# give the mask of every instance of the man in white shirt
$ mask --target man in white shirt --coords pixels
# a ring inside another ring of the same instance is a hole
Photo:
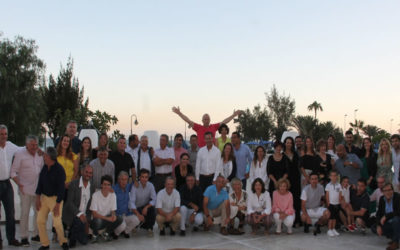
[[[168,223],[170,227],[171,231],[170,230],[170,235],[174,235],[178,228],[181,218],[181,216],[179,212],[180,208],[180,196],[179,192],[175,188],[175,180],[170,176],[166,178],[165,184],[165,188],[160,191],[157,195],[156,207],[157,211],[156,221],[160,230],[160,236],[165,236],[165,224]]]
[[[6,126],[1,124],[0,127],[0,200],[3,205],[6,217],[6,235],[9,245],[15,246],[19,246],[21,245],[19,241],[15,239],[15,227],[14,204],[14,195],[13,188],[10,181],[10,173],[12,160],[15,153],[19,149],[16,145],[9,141],[7,141],[8,137],[8,130]],[[0,246],[2,246],[2,242],[0,240]]]
[[[94,234],[93,239],[95,243],[98,239],[98,231],[106,228],[106,232],[103,235],[104,239],[108,241],[112,240],[110,236],[114,231],[122,222],[122,218],[116,215],[117,205],[116,197],[115,193],[111,193],[112,177],[108,175],[106,175],[101,178],[101,189],[93,194],[90,209],[92,213],[93,218],[90,224]]]
[[[137,135],[135,134],[133,134],[128,137],[128,144],[126,148],[125,147],[125,152],[131,155],[136,167],[136,161],[137,153],[139,149],[139,139]]]
[[[392,152],[392,159],[394,171],[394,179],[393,181],[394,189],[397,193],[400,190],[399,185],[399,181],[400,175],[399,177],[400,165],[400,136],[399,134],[395,134],[391,136]]]
[[[380,175],[377,179],[377,188],[370,196],[370,202],[376,202],[376,212],[378,209],[379,205],[379,201],[383,194],[382,190],[385,184],[385,177],[381,176]]]
[[[26,147],[15,153],[13,163],[11,169],[11,177],[19,188],[19,192],[21,205],[20,226],[20,230],[21,244],[24,246],[30,246],[28,239],[29,233],[28,231],[29,227],[29,213],[32,206],[34,209],[34,221],[36,221],[37,216],[37,212],[35,208],[36,196],[35,192],[39,177],[40,172],[44,164],[43,157],[38,155],[38,137],[30,135],[26,139]],[[33,223],[34,228],[32,240],[35,241],[40,241],[38,234],[37,224]]]
[[[90,218],[90,211],[89,209],[92,195],[95,191],[94,185],[91,185],[91,179],[93,175],[93,169],[91,165],[86,165],[81,172],[82,176],[78,179],[71,181],[69,187],[69,191],[65,205],[63,211],[62,219],[64,224],[70,228],[69,243],[69,247],[72,248],[76,245],[76,241],[84,245],[88,242],[88,229]]]
[[[196,168],[195,172],[197,185],[198,184],[204,193],[208,186],[212,185],[217,166],[221,157],[221,153],[219,149],[213,145],[213,137],[211,132],[206,132],[204,135],[204,139],[207,145],[203,147],[198,151],[196,163]]]
[[[156,150],[155,151],[154,155],[153,162],[155,166],[155,171],[156,173],[154,183],[153,183],[157,192],[163,188],[165,181],[168,176],[172,176],[172,164],[175,158],[174,150],[173,149],[168,147],[168,137],[165,133],[160,136],[160,148]]]
[[[150,181],[154,181],[155,171],[155,167],[152,159],[153,159],[154,152],[153,148],[149,147],[148,144],[148,138],[146,135],[142,135],[140,140],[140,144],[139,148],[135,157],[135,166],[137,167],[136,172],[139,173],[141,169],[146,169],[150,172],[149,179]]]

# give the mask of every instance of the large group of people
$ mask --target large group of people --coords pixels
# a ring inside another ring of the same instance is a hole
[[[398,249],[400,237],[400,197],[399,193],[400,135],[393,134],[390,141],[383,138],[376,154],[370,138],[363,139],[361,149],[354,145],[352,131],[346,131],[344,144],[337,144],[333,136],[317,142],[315,147],[312,137],[288,137],[282,142],[276,140],[273,145],[274,153],[269,155],[263,146],[256,147],[254,153],[242,142],[240,133],[234,131],[229,139],[229,129],[226,124],[242,111],[236,111],[221,123],[211,124],[209,114],[203,115],[203,125],[195,123],[182,113],[178,107],[172,109],[198,133],[190,137],[190,149],[182,148],[183,136],[178,133],[169,148],[169,136],[161,134],[158,149],[149,148],[147,136],[130,135],[128,139],[118,138],[115,152],[109,149],[107,134],[100,134],[98,147],[93,148],[89,137],[77,139],[77,122],[71,121],[67,124],[66,133],[56,140],[56,147],[39,150],[37,136],[26,136],[26,146],[18,147],[8,140],[8,131],[6,125],[0,125],[0,198],[5,210],[6,234],[9,246],[29,246],[31,241],[41,242],[41,249],[48,249],[50,244],[46,226],[48,215],[52,213],[53,235],[63,249],[73,248],[77,245],[131,237],[138,230],[144,229],[151,238],[154,234],[153,228],[157,222],[160,237],[167,234],[185,236],[189,227],[194,232],[201,230],[207,231],[219,225],[220,234],[243,235],[246,222],[250,226],[252,234],[257,234],[261,226],[267,236],[274,227],[275,234],[293,234],[293,227],[303,227],[304,233],[320,234],[322,226],[327,226],[327,236],[332,237],[340,236],[339,231],[365,233],[369,226],[374,233],[391,238],[387,249]],[[14,191],[18,191],[21,203],[20,230],[20,242],[15,238]],[[29,242],[29,214],[32,207],[36,223]],[[13,190],[10,179],[16,183],[18,190]],[[215,138],[217,130],[221,137]],[[247,181],[250,188],[246,190]]]

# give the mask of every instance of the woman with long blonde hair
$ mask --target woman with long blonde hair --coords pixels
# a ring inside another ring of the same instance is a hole
[[[377,162],[377,178],[378,176],[382,176],[385,178],[385,182],[388,183],[392,183],[393,179],[392,162],[392,156],[391,145],[388,139],[384,138],[380,141]]]

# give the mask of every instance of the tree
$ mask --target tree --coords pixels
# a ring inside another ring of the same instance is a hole
[[[43,98],[46,105],[48,107],[46,117],[46,122],[49,132],[50,137],[54,140],[60,135],[65,132],[65,127],[69,120],[75,120],[79,124],[86,123],[89,113],[88,105],[89,103],[88,98],[84,101],[84,88],[80,89],[78,79],[73,76],[73,59],[70,57],[65,68],[62,65],[60,71],[56,79],[51,74],[49,77],[49,81],[48,86],[44,86],[42,89]]]
[[[0,123],[8,125],[9,139],[19,145],[24,145],[25,136],[29,134],[39,135],[42,127],[41,125],[44,120],[45,110],[38,88],[44,83],[45,63],[36,55],[38,47],[33,40],[26,40],[18,35],[13,41],[6,39],[0,39]]]
[[[308,106],[308,110],[311,111],[313,110],[315,114],[314,118],[316,119],[317,117],[317,112],[318,110],[323,111],[322,105],[316,101],[313,102],[313,103]]]
[[[309,136],[316,142],[321,139],[327,140],[328,137],[331,133],[335,137],[337,142],[343,141],[343,131],[332,123],[331,121],[324,122],[320,122],[312,116],[305,116],[297,115],[293,120],[293,125],[297,130],[301,136]]]
[[[291,124],[292,119],[294,115],[295,109],[295,102],[290,96],[280,95],[274,84],[270,92],[265,93],[267,101],[267,105],[272,115],[272,119],[274,126],[273,133],[276,139],[280,139],[282,135],[288,128]]]
[[[391,134],[386,131],[387,130],[382,129],[380,130],[379,131],[377,135],[376,135],[372,138],[372,142],[373,144],[377,144],[377,143],[379,144],[382,139],[387,138],[385,139],[390,139],[391,135]]]
[[[304,137],[307,136],[314,138],[314,131],[318,124],[318,120],[309,115],[305,116],[297,115],[297,116],[293,118],[292,123],[293,125],[297,130],[300,135]]]
[[[97,110],[94,112],[93,112],[89,110],[88,115],[88,117],[92,120],[93,124],[99,131],[104,132],[108,132],[110,129],[111,125],[115,125],[118,121],[117,117],[113,115],[111,115],[106,112]],[[119,129],[118,131],[114,131],[114,133],[119,133]]]
[[[364,134],[369,137],[372,138],[379,134],[379,132],[382,130],[378,127],[373,125],[367,125],[361,128],[361,129]]]
[[[273,127],[272,118],[270,114],[265,107],[261,108],[259,104],[253,108],[253,113],[248,109],[245,110],[244,113],[234,120],[234,123],[240,123],[237,127],[237,131],[243,135],[243,141],[262,140],[268,140],[271,138],[273,131]]]
[[[354,123],[350,122],[349,124],[355,131],[357,135],[359,135],[359,131],[362,130],[363,126],[364,128],[364,121],[360,120],[355,120],[355,122]]]

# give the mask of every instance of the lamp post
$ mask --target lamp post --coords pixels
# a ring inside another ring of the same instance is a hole
[[[346,122],[347,114],[345,114],[344,117],[344,126],[343,127],[345,133],[346,131]]]
[[[390,121],[390,132],[392,135],[392,124],[394,119],[392,118]]]
[[[356,114],[358,110],[359,109],[355,109],[354,112],[354,119],[356,124],[357,119],[356,118]]]
[[[132,118],[135,117],[135,122],[134,120],[135,125],[138,125],[137,116],[134,114],[132,114],[130,118],[131,118],[130,125],[130,133],[132,136]]]

